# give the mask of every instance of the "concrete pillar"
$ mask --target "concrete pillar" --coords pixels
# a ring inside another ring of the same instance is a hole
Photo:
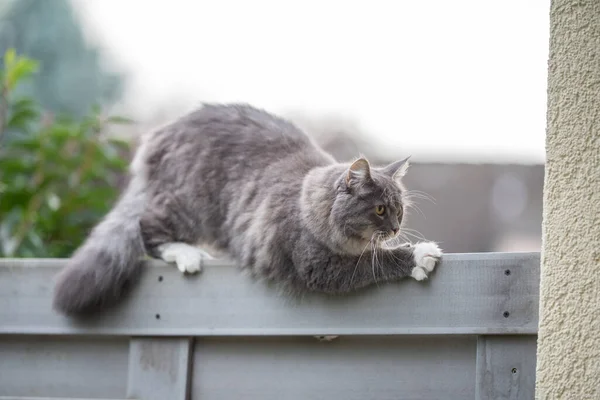
[[[600,399],[600,0],[553,0],[551,6],[547,128],[546,151],[547,155],[544,197],[540,319],[537,359],[536,399]]]

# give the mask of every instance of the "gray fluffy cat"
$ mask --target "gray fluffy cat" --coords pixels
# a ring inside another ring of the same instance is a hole
[[[337,163],[331,156],[320,149],[301,131],[289,122],[247,105],[204,105],[203,107],[144,137],[131,165],[131,180],[127,189],[113,209],[94,229],[60,274],[55,289],[54,308],[67,314],[88,312],[115,302],[140,271],[144,254],[173,263],[183,272],[193,273],[199,271],[205,253],[196,246],[209,246],[230,255],[241,268],[251,271],[253,275],[279,283],[287,292],[300,293],[308,291],[343,293],[372,284],[407,277],[424,280],[443,254],[437,245],[429,242],[391,247],[385,241],[398,236],[408,196],[400,181],[408,166],[406,159],[381,168],[372,167],[364,157],[348,164]]]

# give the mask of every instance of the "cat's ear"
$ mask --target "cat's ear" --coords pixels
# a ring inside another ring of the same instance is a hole
[[[361,183],[370,178],[370,166],[368,162],[365,158],[359,158],[349,167],[346,178],[346,182],[348,186],[350,186]]]
[[[410,164],[409,162],[410,156],[402,160],[394,162],[387,166],[383,168],[383,173],[393,178],[394,180],[399,181],[406,173],[408,169]]]

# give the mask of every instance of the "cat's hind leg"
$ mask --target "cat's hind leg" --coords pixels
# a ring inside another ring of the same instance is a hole
[[[148,254],[152,257],[164,260],[169,263],[174,263],[182,273],[195,273],[201,271],[203,260],[213,258],[207,253],[196,246],[198,239],[198,224],[193,213],[186,212],[184,207],[173,196],[166,194],[156,195],[149,204],[140,220],[140,227],[145,248]]]

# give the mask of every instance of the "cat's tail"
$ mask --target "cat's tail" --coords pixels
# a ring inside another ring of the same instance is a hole
[[[92,312],[115,303],[138,276],[141,269],[142,257],[145,253],[140,230],[139,221],[146,205],[145,182],[140,178],[134,176],[128,187],[115,206],[94,229],[83,244],[68,261],[66,267],[59,273],[55,287],[53,305],[54,309],[67,315],[80,314]]]

